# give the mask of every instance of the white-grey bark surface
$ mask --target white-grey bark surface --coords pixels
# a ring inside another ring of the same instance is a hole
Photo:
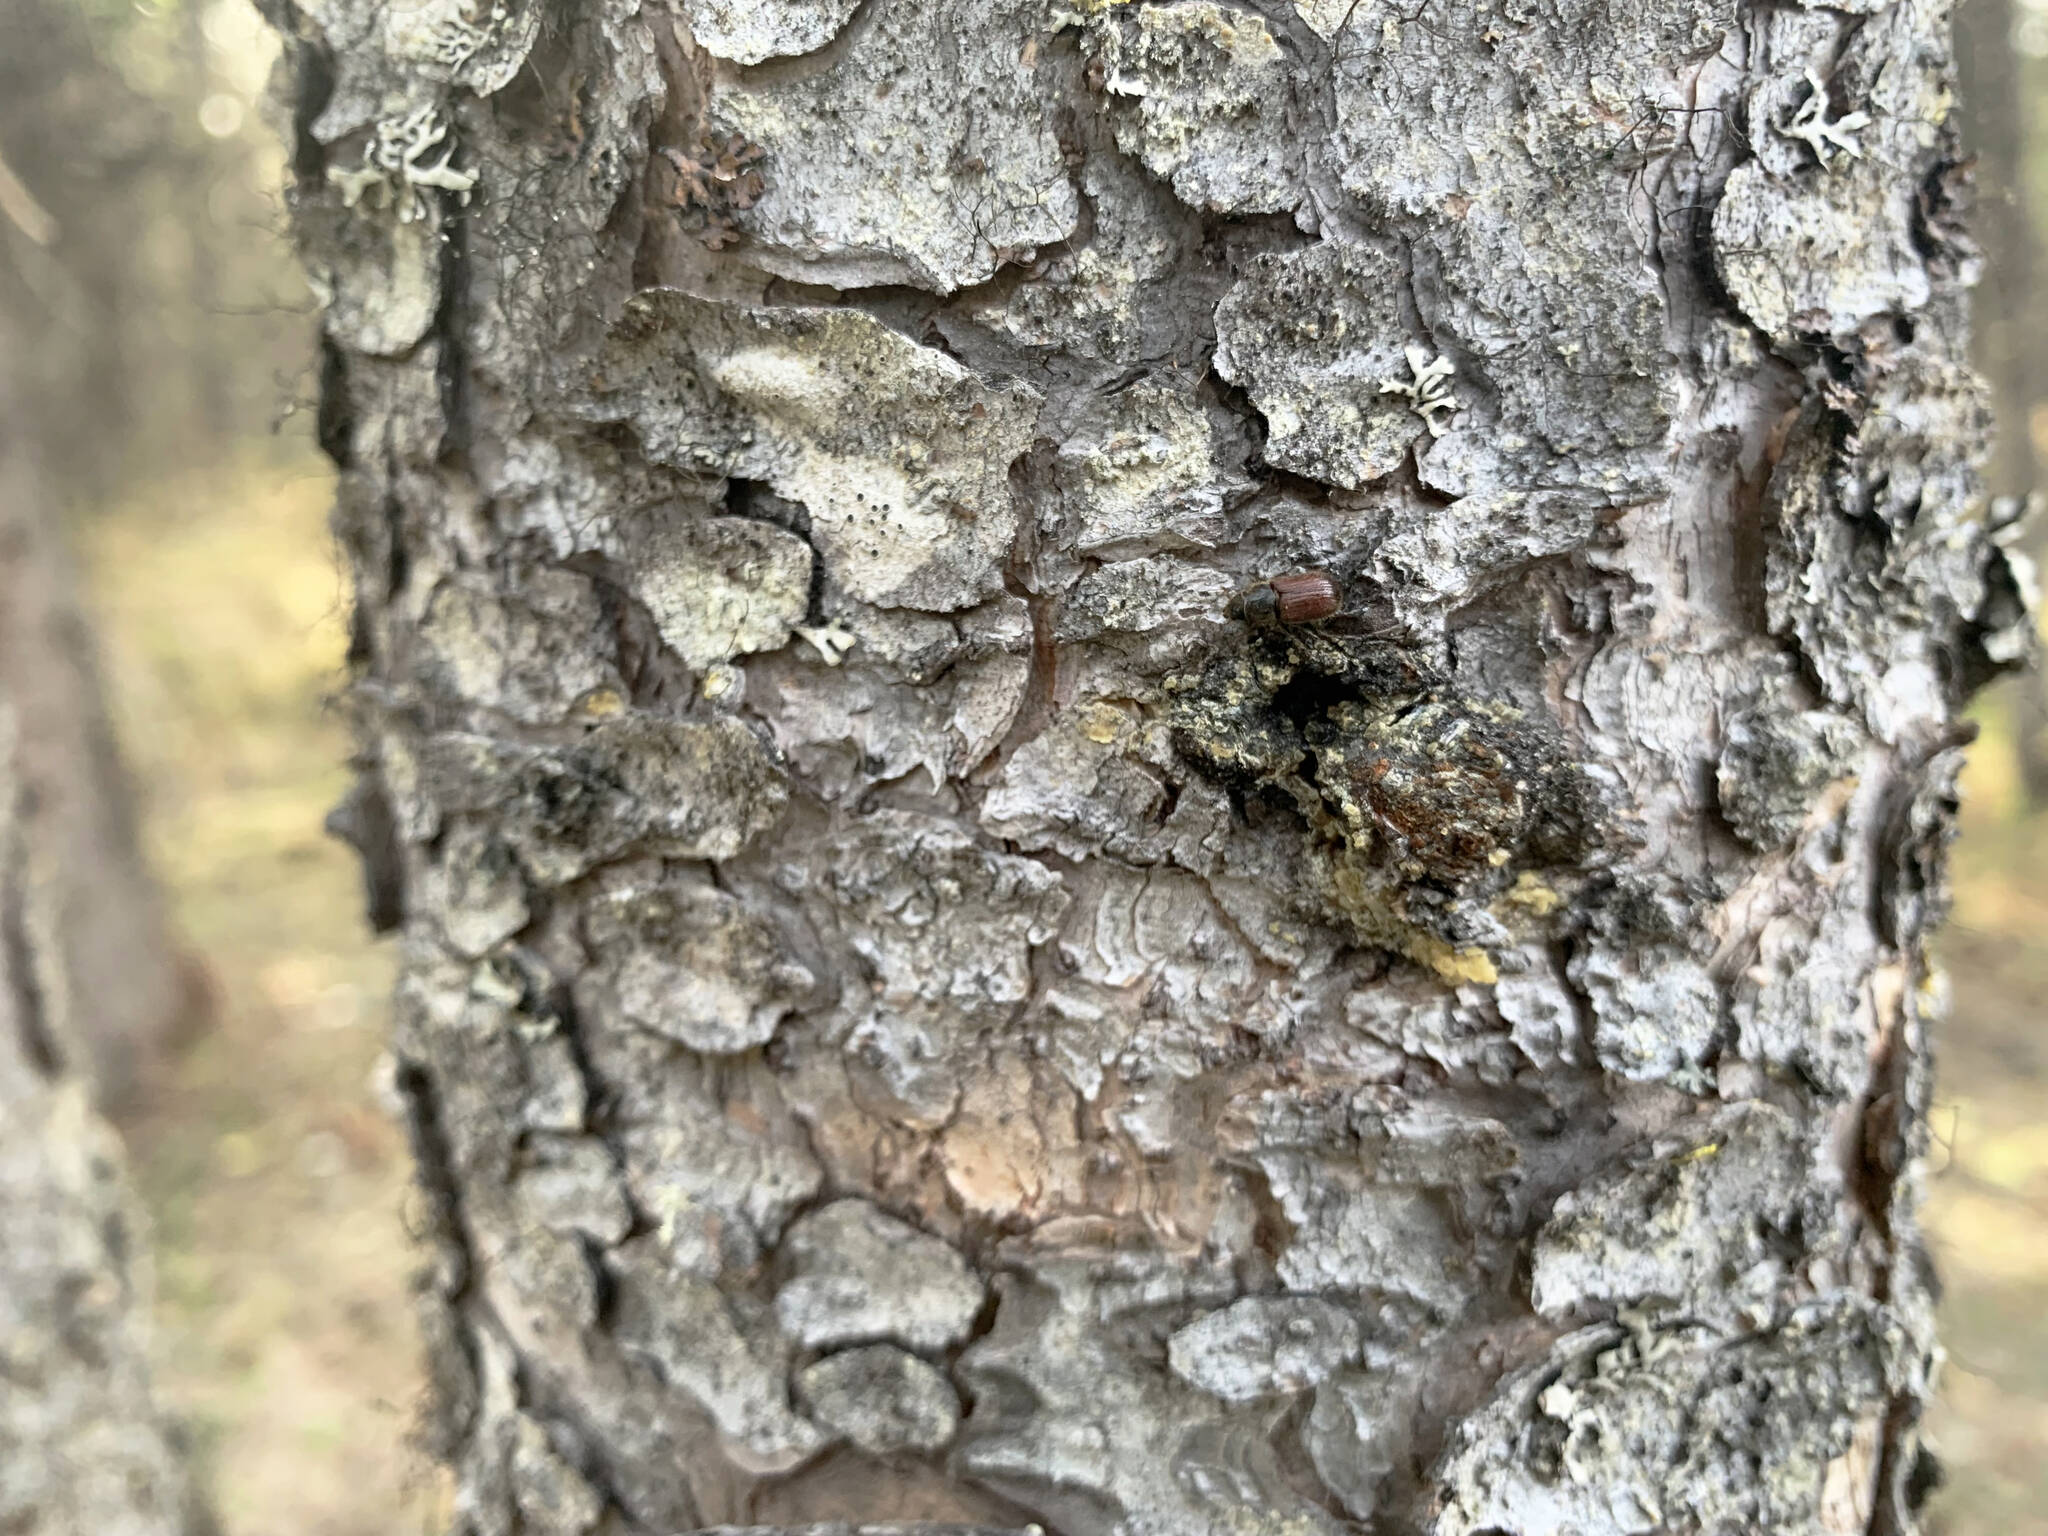
[[[1939,913],[1967,693],[2026,649],[2024,587],[1977,489],[1987,416],[1962,352],[1967,281],[1943,0],[1766,5],[1724,0],[1012,0],[702,3],[278,0],[302,250],[328,297],[322,419],[359,598],[352,654],[364,779],[340,817],[406,950],[395,1041],[436,1226],[427,1302],[440,1431],[470,1536],[668,1532],[729,1523],[956,1521],[1086,1536],[1907,1531],[1929,1476],[1915,1427],[1936,1357],[1915,1195],[1940,986],[1922,946]],[[1324,623],[1258,624],[1252,584],[1309,569],[1334,577],[1345,607]]]

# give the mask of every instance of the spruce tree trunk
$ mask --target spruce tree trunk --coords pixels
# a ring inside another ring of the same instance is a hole
[[[352,662],[364,777],[336,824],[365,851],[375,918],[403,930],[396,1047],[435,1223],[428,1302],[439,1446],[459,1470],[465,1533],[665,1533],[728,1522],[947,1521],[1095,1533],[1906,1531],[1931,1476],[1915,1430],[1936,1354],[1915,1197],[1940,984],[1922,945],[1939,913],[1967,693],[2025,649],[2022,595],[1977,491],[1986,413],[1964,356],[1965,238],[1941,0],[1757,6],[1710,0],[1274,0],[1265,4],[887,0],[275,3],[304,257],[328,296],[322,417],[358,599]]]

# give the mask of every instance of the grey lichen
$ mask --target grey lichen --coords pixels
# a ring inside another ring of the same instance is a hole
[[[817,1197],[824,1176],[815,1157],[795,1134],[750,1122],[754,1117],[706,1114],[712,1096],[701,1089],[665,1098],[658,1110],[622,1132],[626,1179],[636,1207],[654,1223],[654,1244],[674,1269],[706,1280],[754,1270],[797,1210]]]
[[[1031,1256],[1026,1275],[1004,1278],[993,1330],[970,1347],[958,1371],[975,1402],[953,1456],[971,1475],[1067,1525],[1091,1521],[1113,1530],[1122,1520],[1088,1513],[1102,1505],[1135,1512],[1131,1529],[1222,1536],[1252,1528],[1273,1536],[1334,1536],[1337,1522],[1280,1476],[1265,1436],[1236,1433],[1217,1399],[1186,1386],[1157,1366],[1154,1308],[1223,1299],[1230,1286],[1145,1246],[1120,1253],[1061,1246],[1056,1240]],[[1199,1464],[1228,1480],[1178,1475]],[[1257,1503],[1250,1511],[1227,1488],[1244,1488]]]
[[[764,6],[743,0],[686,0],[681,9],[694,39],[711,53],[747,66],[772,58],[801,55],[815,51],[831,40],[857,11],[859,0],[784,0],[780,4]]]
[[[1405,377],[1405,348],[1412,344],[1397,301],[1401,275],[1393,259],[1373,247],[1326,240],[1297,254],[1259,257],[1217,310],[1217,371],[1246,389],[1268,423],[1266,458],[1275,465],[1352,490],[1383,477],[1401,465],[1424,426],[1402,398],[1383,394],[1381,383]]]
[[[1167,791],[1159,776],[1131,758],[1140,726],[1132,716],[1105,704],[1078,708],[1058,726],[1047,730],[1007,759],[983,803],[980,820],[992,832],[1030,850],[1054,849],[1071,858],[1111,850],[1124,857],[1142,857],[1146,840],[1134,830],[1151,822]]]
[[[764,1473],[788,1469],[821,1447],[827,1437],[812,1423],[789,1406],[787,1345],[768,1319],[743,1318],[722,1291],[701,1280],[679,1274],[660,1260],[654,1245],[642,1240],[617,1251],[609,1261],[617,1290],[617,1333],[623,1350],[655,1371],[670,1388],[685,1394],[707,1413],[723,1438],[727,1455]]]
[[[1443,506],[1420,506],[1409,511],[1375,550],[1375,563],[1386,572],[1397,601],[1425,612],[1478,595],[1511,574],[1546,558],[1585,549],[1593,544],[1602,518],[1600,498],[1574,491],[1531,491],[1515,489],[1464,496]]]
[[[1289,1236],[1274,1270],[1287,1290],[1311,1294],[1397,1297],[1430,1313],[1455,1313],[1479,1256],[1471,1234],[1518,1161],[1515,1151],[1497,1122],[1416,1111],[1390,1090],[1296,1094],[1273,1091],[1231,1106],[1224,1137],[1237,1159],[1258,1170],[1287,1224]]]
[[[1263,17],[1254,12],[1198,0],[1191,4],[1104,7],[1093,17],[1105,91],[1122,107],[1117,120],[1118,144],[1156,175],[1170,180],[1178,197],[1195,208],[1241,214],[1290,210],[1302,196],[1301,149],[1293,127],[1293,90],[1297,72]]]
[[[1426,1350],[1392,1351],[1380,1347],[1369,1367],[1341,1369],[1318,1387],[1301,1435],[1303,1444],[1319,1476],[1356,1520],[1369,1520],[1385,1506],[1385,1483],[1410,1458],[1428,1368]]]
[[[531,916],[524,876],[510,846],[478,820],[464,817],[445,827],[435,859],[419,885],[424,904],[435,913],[444,940],[456,953],[473,959],[484,956],[525,927]]]
[[[918,1351],[940,1349],[963,1340],[983,1302],[983,1287],[958,1252],[942,1241],[880,1211],[866,1200],[838,1200],[792,1224],[781,1247],[792,1272],[775,1296],[775,1311],[788,1333],[809,1348],[893,1340]]]
[[[1717,776],[1718,801],[1730,824],[1751,845],[1765,851],[1781,846],[1799,832],[1822,788],[1852,771],[1863,741],[1853,722],[1833,711],[1801,708],[1789,666],[1780,661],[1759,673],[1757,694],[1726,719]]]
[[[1235,585],[1223,573],[1171,559],[1143,558],[1104,564],[1078,581],[1062,605],[1057,632],[1060,639],[1069,643],[1094,639],[1107,632],[1144,633],[1182,620],[1214,618],[1222,613]]]
[[[1601,1066],[1624,1077],[1639,1080],[1675,1079],[1694,1086],[1704,1083],[1701,1070],[1721,1032],[1723,1021],[1721,993],[1705,966],[1673,946],[1651,942],[1632,955],[1617,945],[1603,945],[1573,959],[1570,978],[1584,992],[1595,1021],[1592,1044]]]
[[[1776,180],[1758,163],[1736,167],[1714,214],[1714,233],[1723,279],[1746,313],[1767,333],[1789,344],[1800,332],[1849,333],[1865,320],[1887,312],[1915,310],[1926,302],[1929,283],[1913,246],[1909,219],[1885,176],[1852,169],[1821,184],[1826,191]]]
[[[1225,496],[1236,487],[1219,477],[1219,444],[1199,405],[1188,391],[1149,378],[1089,404],[1087,415],[1063,435],[1058,451],[1060,512],[1077,553],[1115,559],[1159,549],[1202,549],[1227,543],[1230,530],[1224,514]],[[1184,579],[1201,580],[1207,573],[1184,567]]]
[[[430,739],[422,763],[425,805],[433,812],[488,812],[530,876],[542,884],[558,884],[634,849],[680,858],[728,859],[777,819],[788,797],[783,777],[752,731],[735,719],[688,723],[629,714],[602,722],[569,748],[534,748],[487,737],[452,733]]]
[[[1153,355],[1158,333],[1169,328],[1190,343],[1201,328],[1200,318],[1179,305],[1172,278],[1199,242],[1198,226],[1175,203],[1171,191],[1146,175],[1143,168],[1115,152],[1089,155],[1079,171],[1080,186],[1094,212],[1090,235],[1040,253],[1032,279],[1004,293],[978,294],[967,310],[976,322],[1029,348],[1069,350],[1086,357],[1133,365]]]
[[[592,396],[581,408],[592,420],[628,422],[651,458],[679,469],[759,480],[809,509],[813,543],[844,590],[865,602],[946,611],[966,607],[994,592],[1017,526],[1006,469],[1029,445],[1039,397],[1023,384],[992,386],[940,351],[916,345],[859,309],[745,308],[660,289],[635,295],[591,375]]]
[[[605,1511],[605,1500],[571,1464],[555,1451],[544,1428],[529,1416],[518,1415],[508,1467],[518,1530],[541,1536],[583,1536],[597,1526]]]
[[[787,643],[808,612],[813,555],[805,541],[771,524],[738,517],[697,518],[678,507],[665,517],[649,518],[645,535],[635,541],[631,577],[634,591],[652,614],[664,640],[692,668],[703,669],[736,656],[775,649]]]
[[[856,667],[841,668],[820,655],[815,663],[777,675],[778,694],[793,707],[781,721],[781,743],[793,763],[819,795],[838,803],[853,803],[876,784],[922,770],[934,784],[984,761],[1020,709],[1029,683],[1030,663],[1005,645],[959,644],[944,625],[948,638],[942,650],[949,660],[936,684],[920,688],[914,679],[882,677]],[[842,625],[829,631],[825,644],[841,658],[860,640],[858,632]]]
[[[1689,1318],[1714,1320],[1729,1328],[1766,1323],[1796,1280],[1802,1259],[1827,1256],[1840,1193],[1818,1150],[1785,1113],[1760,1102],[1730,1105],[1691,1134],[1646,1151],[1633,1166],[1563,1196],[1535,1244],[1531,1304],[1548,1317],[1582,1317],[1615,1307],[1657,1304]]]
[[[1455,7],[1418,22],[1398,0],[1364,0],[1359,5],[1305,5],[1304,18],[1332,40],[1333,155],[1342,183],[1371,215],[1413,239],[1416,295],[1434,336],[1456,340],[1460,372],[1485,379],[1486,410],[1473,410],[1426,456],[1424,479],[1452,495],[1571,484],[1609,496],[1655,480],[1671,401],[1660,316],[1663,306],[1630,171],[1669,151],[1684,113],[1685,77],[1738,28],[1732,0],[1680,8],[1636,7],[1620,12],[1590,0],[1503,15],[1485,7]]]
[[[1763,145],[1756,160],[1733,169],[1713,219],[1714,248],[1723,278],[1741,308],[1781,345],[1800,335],[1846,336],[1879,314],[1912,314],[1928,304],[1934,286],[1915,231],[1915,199],[1901,193],[1892,166],[1918,158],[1933,141],[1953,109],[1942,49],[1898,46],[1911,19],[1896,14],[1859,29],[1824,83],[1798,52],[1814,45],[1812,21],[1789,13],[1772,19],[1765,36],[1787,72],[1761,89],[1751,106],[1750,125]],[[1855,124],[1847,147],[1825,137],[1831,94],[1859,104],[1838,121]]]
[[[543,6],[532,0],[428,0],[421,4],[387,8],[379,11],[380,41],[386,57],[418,71],[421,77],[489,96],[508,85],[531,52],[543,22]]]
[[[1176,1376],[1231,1403],[1297,1392],[1317,1385],[1357,1355],[1361,1340],[1358,1320],[1343,1308],[1313,1296],[1248,1297],[1179,1329],[1169,1341],[1169,1362]]]
[[[1436,1478],[1442,1507],[1431,1528],[1436,1536],[1472,1536],[1495,1530],[1650,1533],[1682,1518],[1706,1531],[1766,1530],[1812,1536],[1843,1529],[1844,1505],[1868,1511],[1875,1501],[1876,1430],[1912,1359],[1898,1322],[1880,1306],[1854,1294],[1836,1293],[1799,1310],[1780,1328],[1739,1338],[1683,1326],[1640,1342],[1609,1329],[1588,1330],[1559,1342],[1546,1362],[1512,1376],[1489,1405],[1463,1423]],[[1695,1427],[1734,1422],[1755,1426],[1739,1445]]]
[[[781,935],[745,903],[709,885],[673,881],[653,886],[635,885],[614,889],[593,904],[586,922],[618,1017],[706,1053],[729,1054],[767,1044],[785,1013],[812,994],[816,978],[791,956]]]
[[[1933,637],[1997,627],[2002,559],[1974,492],[1974,468],[1966,444],[1981,442],[1988,418],[1981,385],[1959,357],[1932,350],[1894,360],[1881,350],[1859,370],[1864,397],[1845,415],[1811,404],[1794,424],[1768,489],[1765,585],[1772,630],[1795,641],[1822,683],[1823,702],[1858,713],[1876,737],[1891,740],[1941,710],[1944,697],[1994,665]]]
[[[548,724],[568,718],[578,703],[607,690],[616,695],[624,686],[607,658],[608,623],[600,599],[588,579],[556,568],[521,572],[510,592],[472,572],[453,575],[435,589],[418,629],[417,671],[422,685],[437,697],[499,711],[524,724]],[[573,636],[575,644],[558,655],[559,636]]]
[[[1034,0],[971,0],[939,9],[910,0],[878,0],[836,69],[735,81],[713,93],[709,111],[718,126],[763,147],[772,164],[806,167],[807,175],[770,177],[764,196],[742,221],[754,263],[799,281],[841,285],[907,282],[944,294],[982,281],[1023,252],[1070,236],[1080,209],[1054,129],[1039,110],[1041,84],[1031,64],[1037,50],[995,56],[967,40],[986,35],[1027,36]]]
[[[961,1416],[958,1395],[944,1374],[915,1355],[890,1345],[870,1345],[829,1355],[804,1370],[797,1379],[799,1393],[815,1420],[872,1456],[901,1451],[930,1452],[942,1450],[955,1436]]]
[[[626,1238],[634,1219],[610,1149],[594,1137],[538,1135],[529,1137],[525,1147],[527,1161],[514,1182],[515,1199],[526,1218],[554,1231],[583,1234],[599,1244],[615,1244]]]
[[[855,822],[833,840],[827,878],[835,918],[873,979],[870,997],[856,1002],[850,1047],[912,1120],[942,1121],[961,1088],[956,1043],[974,1036],[980,1026],[1002,1022],[1030,995],[1031,949],[1051,937],[1069,899],[1059,877],[1040,862],[980,847],[949,822],[905,812],[879,812]]]

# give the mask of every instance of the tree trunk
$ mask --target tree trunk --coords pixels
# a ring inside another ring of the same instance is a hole
[[[1906,1531],[1932,1473],[1915,1435],[1935,1347],[1914,1207],[1939,983],[1922,944],[1940,909],[1965,695],[2026,645],[2020,586],[1979,500],[1983,397],[1967,365],[1945,5],[1739,6],[1731,0],[1037,4],[1031,0],[432,4],[399,22],[365,0],[281,1],[303,255],[327,294],[324,442],[344,471],[336,523],[358,583],[353,652],[364,778],[335,821],[366,853],[375,915],[404,931],[396,1046],[435,1227],[428,1305],[439,1447],[459,1468],[464,1532],[668,1532],[728,1522],[953,1521],[1091,1533]]]
[[[2038,242],[2028,189],[2025,152],[2030,122],[2021,60],[2014,45],[2015,6],[2011,0],[1970,0],[1956,12],[1956,48],[1963,113],[1960,129],[1963,146],[1976,158],[1976,179],[1986,195],[1976,225],[1986,268],[1976,303],[1990,321],[1973,338],[1975,359],[1984,376],[1998,426],[1984,476],[1995,496],[2028,497],[2041,486],[2030,418],[2044,393],[2033,338],[2039,334],[2043,316],[2038,269]],[[2048,680],[2035,670],[2008,688],[2014,749],[2022,788],[2031,808],[2048,807]],[[2031,531],[2037,558],[2044,530],[2037,524]]]
[[[2016,6],[2012,0],[1968,0],[1956,10],[1956,34],[1961,140],[1973,156],[1982,206],[1973,222],[1986,265],[1976,304],[1990,320],[1973,339],[1973,350],[2000,419],[1984,472],[1988,488],[1994,495],[2025,496],[2037,489],[2039,472],[2027,415],[2041,394],[2039,363],[2027,341],[2039,313],[2036,238],[2025,173],[2029,120],[2020,59],[2012,43]]]
[[[104,708],[93,638],[78,602],[60,520],[39,472],[31,413],[21,408],[12,378],[11,327],[0,313],[0,698],[16,720],[8,784],[30,802],[52,952],[66,997],[45,1018],[56,1066],[86,1084],[97,1106],[112,1111],[131,1104],[157,1064],[199,1023],[205,1006],[196,973],[179,955],[157,885],[143,858],[127,775]]]
[[[93,1108],[97,1070],[132,1067],[133,1040],[105,1033],[147,990],[161,935],[126,928],[136,910],[155,910],[126,882],[142,877],[137,864],[105,863],[109,848],[91,832],[124,824],[124,810],[95,799],[111,785],[90,771],[96,760],[73,758],[66,781],[51,779],[52,764],[79,745],[80,717],[97,724],[97,699],[67,646],[52,643],[50,615],[64,611],[49,557],[50,527],[36,493],[31,453],[6,384],[7,340],[0,325],[0,1529],[23,1536],[195,1536],[208,1528],[148,1390],[149,1269],[146,1234],[127,1182],[119,1139]]]

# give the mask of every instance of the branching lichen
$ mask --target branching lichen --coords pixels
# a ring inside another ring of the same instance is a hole
[[[1422,347],[1410,346],[1403,352],[1412,377],[1406,381],[1383,381],[1379,387],[1381,393],[1399,395],[1408,399],[1415,414],[1422,418],[1432,438],[1441,437],[1447,428],[1447,421],[1439,419],[1456,413],[1459,408],[1456,398],[1450,394],[1447,381],[1455,374],[1455,367],[1449,359],[1441,356],[1431,359]]]
[[[452,126],[442,120],[439,105],[430,102],[401,117],[380,120],[363,148],[360,164],[356,168],[328,167],[327,180],[339,188],[345,207],[362,205],[375,209],[396,206],[400,222],[409,223],[430,216],[429,191],[447,192],[465,205],[479,177],[475,169],[457,169],[453,164],[457,146],[448,141]],[[439,159],[428,159],[439,149]]]
[[[1810,94],[1791,114],[1775,125],[1782,136],[1807,144],[1823,170],[1833,169],[1831,156],[1838,152],[1855,160],[1864,156],[1857,135],[1873,121],[1869,113],[1857,109],[1831,121],[1827,119],[1829,96],[1827,84],[1810,68],[1804,73]]]

